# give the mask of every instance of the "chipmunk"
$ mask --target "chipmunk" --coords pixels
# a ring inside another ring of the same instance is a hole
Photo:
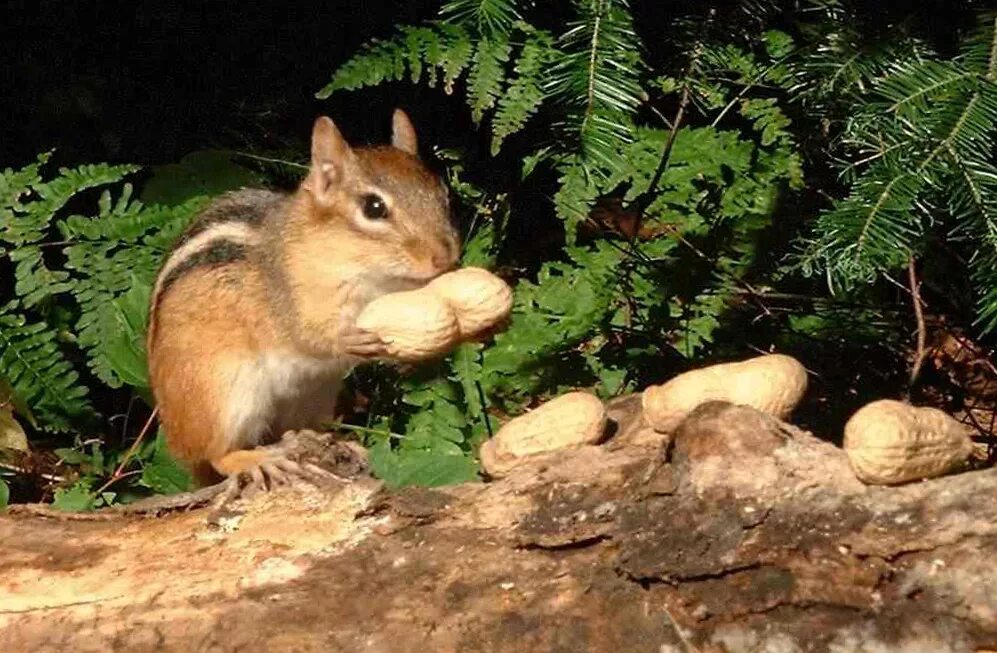
[[[160,269],[152,292],[147,342],[151,386],[170,451],[189,466],[200,484],[247,475],[257,486],[285,482],[288,476],[308,476],[281,450],[280,436],[289,430],[316,428],[333,416],[343,379],[358,363],[386,357],[383,342],[353,325],[356,317],[368,302],[386,293],[417,288],[457,265],[460,241],[450,219],[448,191],[441,178],[429,170],[417,155],[417,136],[408,115],[397,109],[393,117],[391,145],[351,148],[329,117],[319,118],[313,126],[310,171],[295,192],[286,194],[248,188],[228,193],[210,204],[181,236]]]

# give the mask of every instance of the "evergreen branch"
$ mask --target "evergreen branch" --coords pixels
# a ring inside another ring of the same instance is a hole
[[[517,3],[513,0],[451,0],[441,7],[439,16],[453,24],[458,24],[466,28],[472,28],[477,34],[495,37],[507,35],[512,29],[515,23],[522,19]]]
[[[907,107],[915,106],[933,96],[940,91],[954,87],[963,82],[974,79],[976,75],[971,71],[963,71],[952,65],[929,60],[912,64],[885,80],[877,89],[878,93],[892,101],[886,110],[890,113],[897,113]]]
[[[863,256],[871,227],[888,203],[895,188],[904,187],[903,191],[911,200],[914,195],[911,191],[909,184],[920,178],[937,156],[942,152],[949,148],[965,126],[968,118],[979,99],[979,95],[974,95],[969,101],[945,138],[940,141],[921,162],[917,167],[914,174],[906,173],[901,173],[897,175],[887,183],[871,208],[860,231],[854,255],[856,261]]]
[[[895,189],[900,188],[909,196],[913,195],[909,189],[909,185],[915,178],[912,174],[902,173],[892,178],[883,186],[882,190],[875,199],[862,224],[853,253],[853,258],[856,263],[862,258],[865,252],[865,248],[873,227],[884,210],[895,208],[889,205],[889,201],[896,199],[894,195]]]
[[[596,0],[597,4],[591,27],[591,33],[588,57],[586,93],[581,129],[584,130],[592,114],[594,104],[596,67],[600,32],[605,4],[605,0]]]
[[[984,12],[979,15],[976,29],[970,35],[962,45],[959,59],[966,67],[989,81],[997,81],[997,13],[991,12]]]
[[[544,91],[553,102],[561,106],[566,118],[557,125],[565,132],[566,153],[577,147],[591,172],[603,177],[622,164],[619,158],[620,147],[633,139],[633,116],[646,95],[638,81],[638,72],[643,66],[640,51],[633,46],[637,40],[627,2],[623,0],[576,0],[574,5],[580,15],[558,39],[562,55],[549,72]]]

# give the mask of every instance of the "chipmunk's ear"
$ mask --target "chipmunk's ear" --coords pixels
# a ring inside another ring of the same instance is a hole
[[[417,155],[418,147],[418,143],[416,133],[413,124],[405,112],[400,109],[395,109],[393,116],[392,127],[392,146],[413,155]]]
[[[313,127],[311,150],[311,170],[303,185],[317,199],[323,199],[331,188],[341,181],[345,168],[353,154],[351,149],[334,123],[330,118],[323,116],[316,120]]]

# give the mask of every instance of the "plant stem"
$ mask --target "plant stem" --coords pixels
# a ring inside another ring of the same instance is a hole
[[[926,355],[926,342],[927,338],[926,327],[920,291],[920,284],[917,278],[915,258],[911,256],[908,263],[908,279],[917,327],[916,354],[911,370],[909,384],[912,390],[918,378]]]
[[[405,439],[407,436],[389,431],[338,422],[331,422],[324,425],[330,428],[340,428],[345,430],[368,434],[381,435],[396,439]]]
[[[97,490],[95,494],[99,495],[111,485],[121,479],[133,475],[138,472],[134,472],[122,473],[125,467],[135,455],[145,436],[149,430],[158,412],[158,405],[153,410],[136,438],[109,479]]]

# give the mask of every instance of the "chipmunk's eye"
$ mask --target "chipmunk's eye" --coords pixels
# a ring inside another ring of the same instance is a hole
[[[374,194],[365,194],[362,199],[362,206],[365,217],[374,220],[383,219],[387,217],[388,213],[388,209],[387,205],[382,198]]]

